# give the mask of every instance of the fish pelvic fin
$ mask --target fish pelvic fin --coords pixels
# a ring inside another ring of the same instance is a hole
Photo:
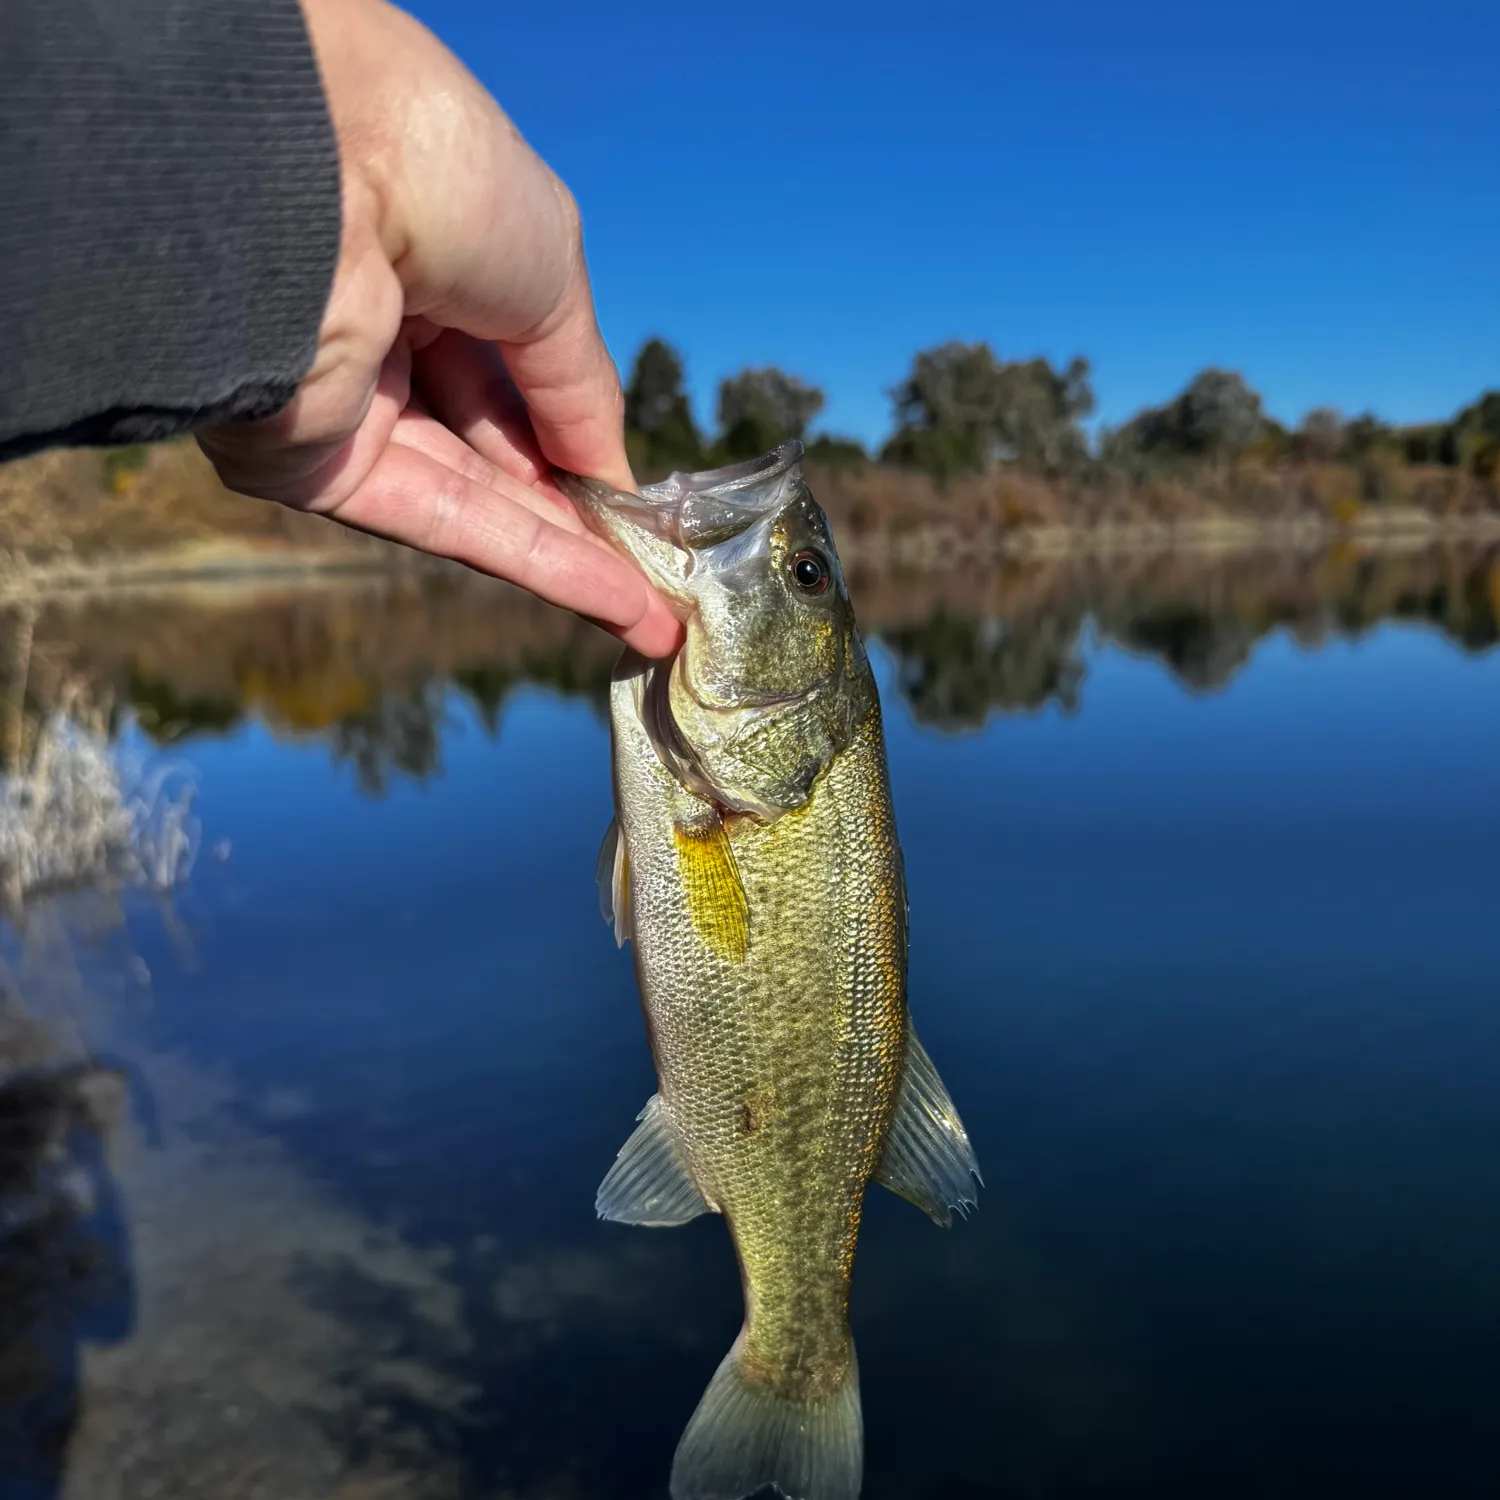
[[[630,912],[628,858],[625,841],[617,818],[611,820],[601,843],[596,862],[595,873],[601,915],[606,924],[611,926],[618,946],[623,946],[630,936]]]
[[[966,1218],[968,1207],[977,1205],[976,1184],[983,1186],[977,1160],[967,1133],[939,1075],[914,1031],[908,1030],[904,1075],[896,1108],[875,1180],[924,1211],[940,1226],[951,1226],[954,1208]]]
[[[858,1500],[863,1470],[863,1427],[857,1368],[852,1356],[843,1386],[816,1402],[793,1400],[743,1376],[740,1355],[745,1336],[742,1332],[710,1382],[679,1443],[673,1463],[670,1486],[671,1500],[742,1500],[769,1485],[787,1500]]]
[[[648,1227],[670,1227],[686,1223],[704,1213],[713,1211],[692,1178],[675,1126],[660,1095],[653,1095],[636,1119],[640,1122],[620,1151],[596,1194],[596,1212],[601,1219]]]

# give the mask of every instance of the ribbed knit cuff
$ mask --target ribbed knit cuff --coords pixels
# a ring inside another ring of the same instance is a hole
[[[341,224],[338,149],[298,0],[0,0],[0,459],[46,447],[155,440],[222,418],[270,416],[288,402],[310,365],[338,254]]]

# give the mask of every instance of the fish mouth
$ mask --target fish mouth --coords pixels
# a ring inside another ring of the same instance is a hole
[[[589,528],[629,553],[661,591],[684,606],[691,603],[685,585],[699,559],[697,555],[723,547],[714,564],[728,566],[740,548],[724,545],[742,539],[745,551],[753,547],[754,539],[745,536],[775,518],[802,484],[803,444],[794,438],[758,458],[703,471],[677,471],[632,493],[562,470],[553,470],[553,480],[577,507]]]
[[[691,472],[675,471],[659,482],[641,486],[638,496],[613,494],[608,504],[632,522],[684,550],[699,551],[728,540],[783,508],[790,489],[800,478],[804,448],[795,438],[758,458],[709,470]]]

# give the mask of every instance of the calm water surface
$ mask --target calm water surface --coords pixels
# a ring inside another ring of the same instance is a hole
[[[1056,690],[955,732],[918,723],[921,669],[875,645],[910,890],[912,1010],[974,1138],[987,1181],[978,1214],[948,1231],[872,1189],[852,1306],[867,1420],[867,1497],[1490,1495],[1500,1492],[1500,1293],[1493,1267],[1500,1222],[1500,652],[1462,648],[1426,624],[1391,621],[1309,648],[1273,628],[1226,683],[1200,692],[1151,656],[1083,625]],[[86,1040],[130,1075],[130,1119],[93,1170],[106,1192],[94,1214],[13,1275],[0,1444],[73,1427],[62,1472],[0,1482],[4,1497],[261,1496],[660,1497],[678,1434],[739,1324],[738,1279],[720,1220],[655,1232],[596,1222],[592,1193],[654,1085],[630,965],[598,918],[591,868],[609,810],[606,728],[589,697],[508,680],[498,711],[454,687],[428,686],[416,777],[250,716],[173,745],[196,774],[204,851],[170,907],[132,898],[120,924],[56,914],[10,954],[18,992],[60,1047]]]

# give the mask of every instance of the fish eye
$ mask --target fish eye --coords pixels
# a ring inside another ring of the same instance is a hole
[[[810,595],[820,595],[826,591],[830,580],[830,570],[827,561],[816,551],[806,550],[799,553],[793,560],[791,566],[792,575],[799,589]]]

